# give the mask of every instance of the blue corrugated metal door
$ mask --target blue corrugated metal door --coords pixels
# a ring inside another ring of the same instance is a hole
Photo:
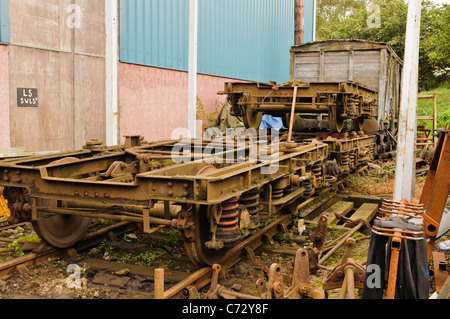
[[[289,80],[289,50],[294,41],[294,0],[199,0],[199,7],[198,68],[200,73],[245,80],[285,82]],[[120,58],[122,62],[186,71],[188,67],[188,12],[189,0],[120,0]],[[306,16],[311,14],[305,13],[305,29],[308,28]]]
[[[0,0],[0,42],[3,43],[9,43],[10,39],[9,26],[9,5],[8,0]]]
[[[305,43],[314,41],[315,39],[315,24],[316,18],[315,20],[316,6],[316,0],[304,0],[304,25],[305,23],[304,30],[304,41]]]

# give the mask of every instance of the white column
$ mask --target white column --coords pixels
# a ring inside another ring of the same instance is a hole
[[[106,144],[109,146],[119,144],[118,119],[118,69],[119,53],[118,24],[118,0],[105,0],[105,15],[106,37]]]
[[[196,137],[196,126],[197,92],[197,54],[198,32],[198,0],[189,0],[189,65],[188,88],[188,128],[191,139]]]
[[[409,0],[406,36],[405,43],[405,52],[402,82],[402,89],[399,119],[399,126],[394,193],[394,200],[399,201],[403,199],[410,201],[415,189],[415,176],[416,154],[415,154],[417,134],[417,110],[418,88],[418,74],[419,52],[421,9],[421,0]]]

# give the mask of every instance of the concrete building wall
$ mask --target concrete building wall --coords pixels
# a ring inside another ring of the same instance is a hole
[[[119,70],[119,123],[121,140],[123,144],[125,135],[142,135],[149,141],[166,140],[172,138],[172,132],[178,128],[187,128],[188,98],[188,73],[184,72],[124,63],[119,63]],[[198,97],[206,107],[208,112],[218,111],[217,102],[225,102],[226,97],[216,93],[224,90],[224,82],[236,80],[205,75],[198,75]]]
[[[10,127],[9,104],[9,69],[8,50],[8,46],[0,45],[0,133],[0,148],[10,148]]]

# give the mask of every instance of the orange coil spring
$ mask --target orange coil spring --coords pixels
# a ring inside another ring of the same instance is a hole
[[[231,242],[237,240],[241,238],[241,233],[239,227],[239,212],[238,208],[239,206],[238,202],[238,198],[234,198],[229,200],[222,203],[222,215],[217,225],[216,235],[216,239],[220,240],[224,242]]]

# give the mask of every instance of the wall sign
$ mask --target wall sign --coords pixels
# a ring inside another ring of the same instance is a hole
[[[17,105],[20,107],[38,107],[38,90],[33,88],[18,88],[17,91]]]

